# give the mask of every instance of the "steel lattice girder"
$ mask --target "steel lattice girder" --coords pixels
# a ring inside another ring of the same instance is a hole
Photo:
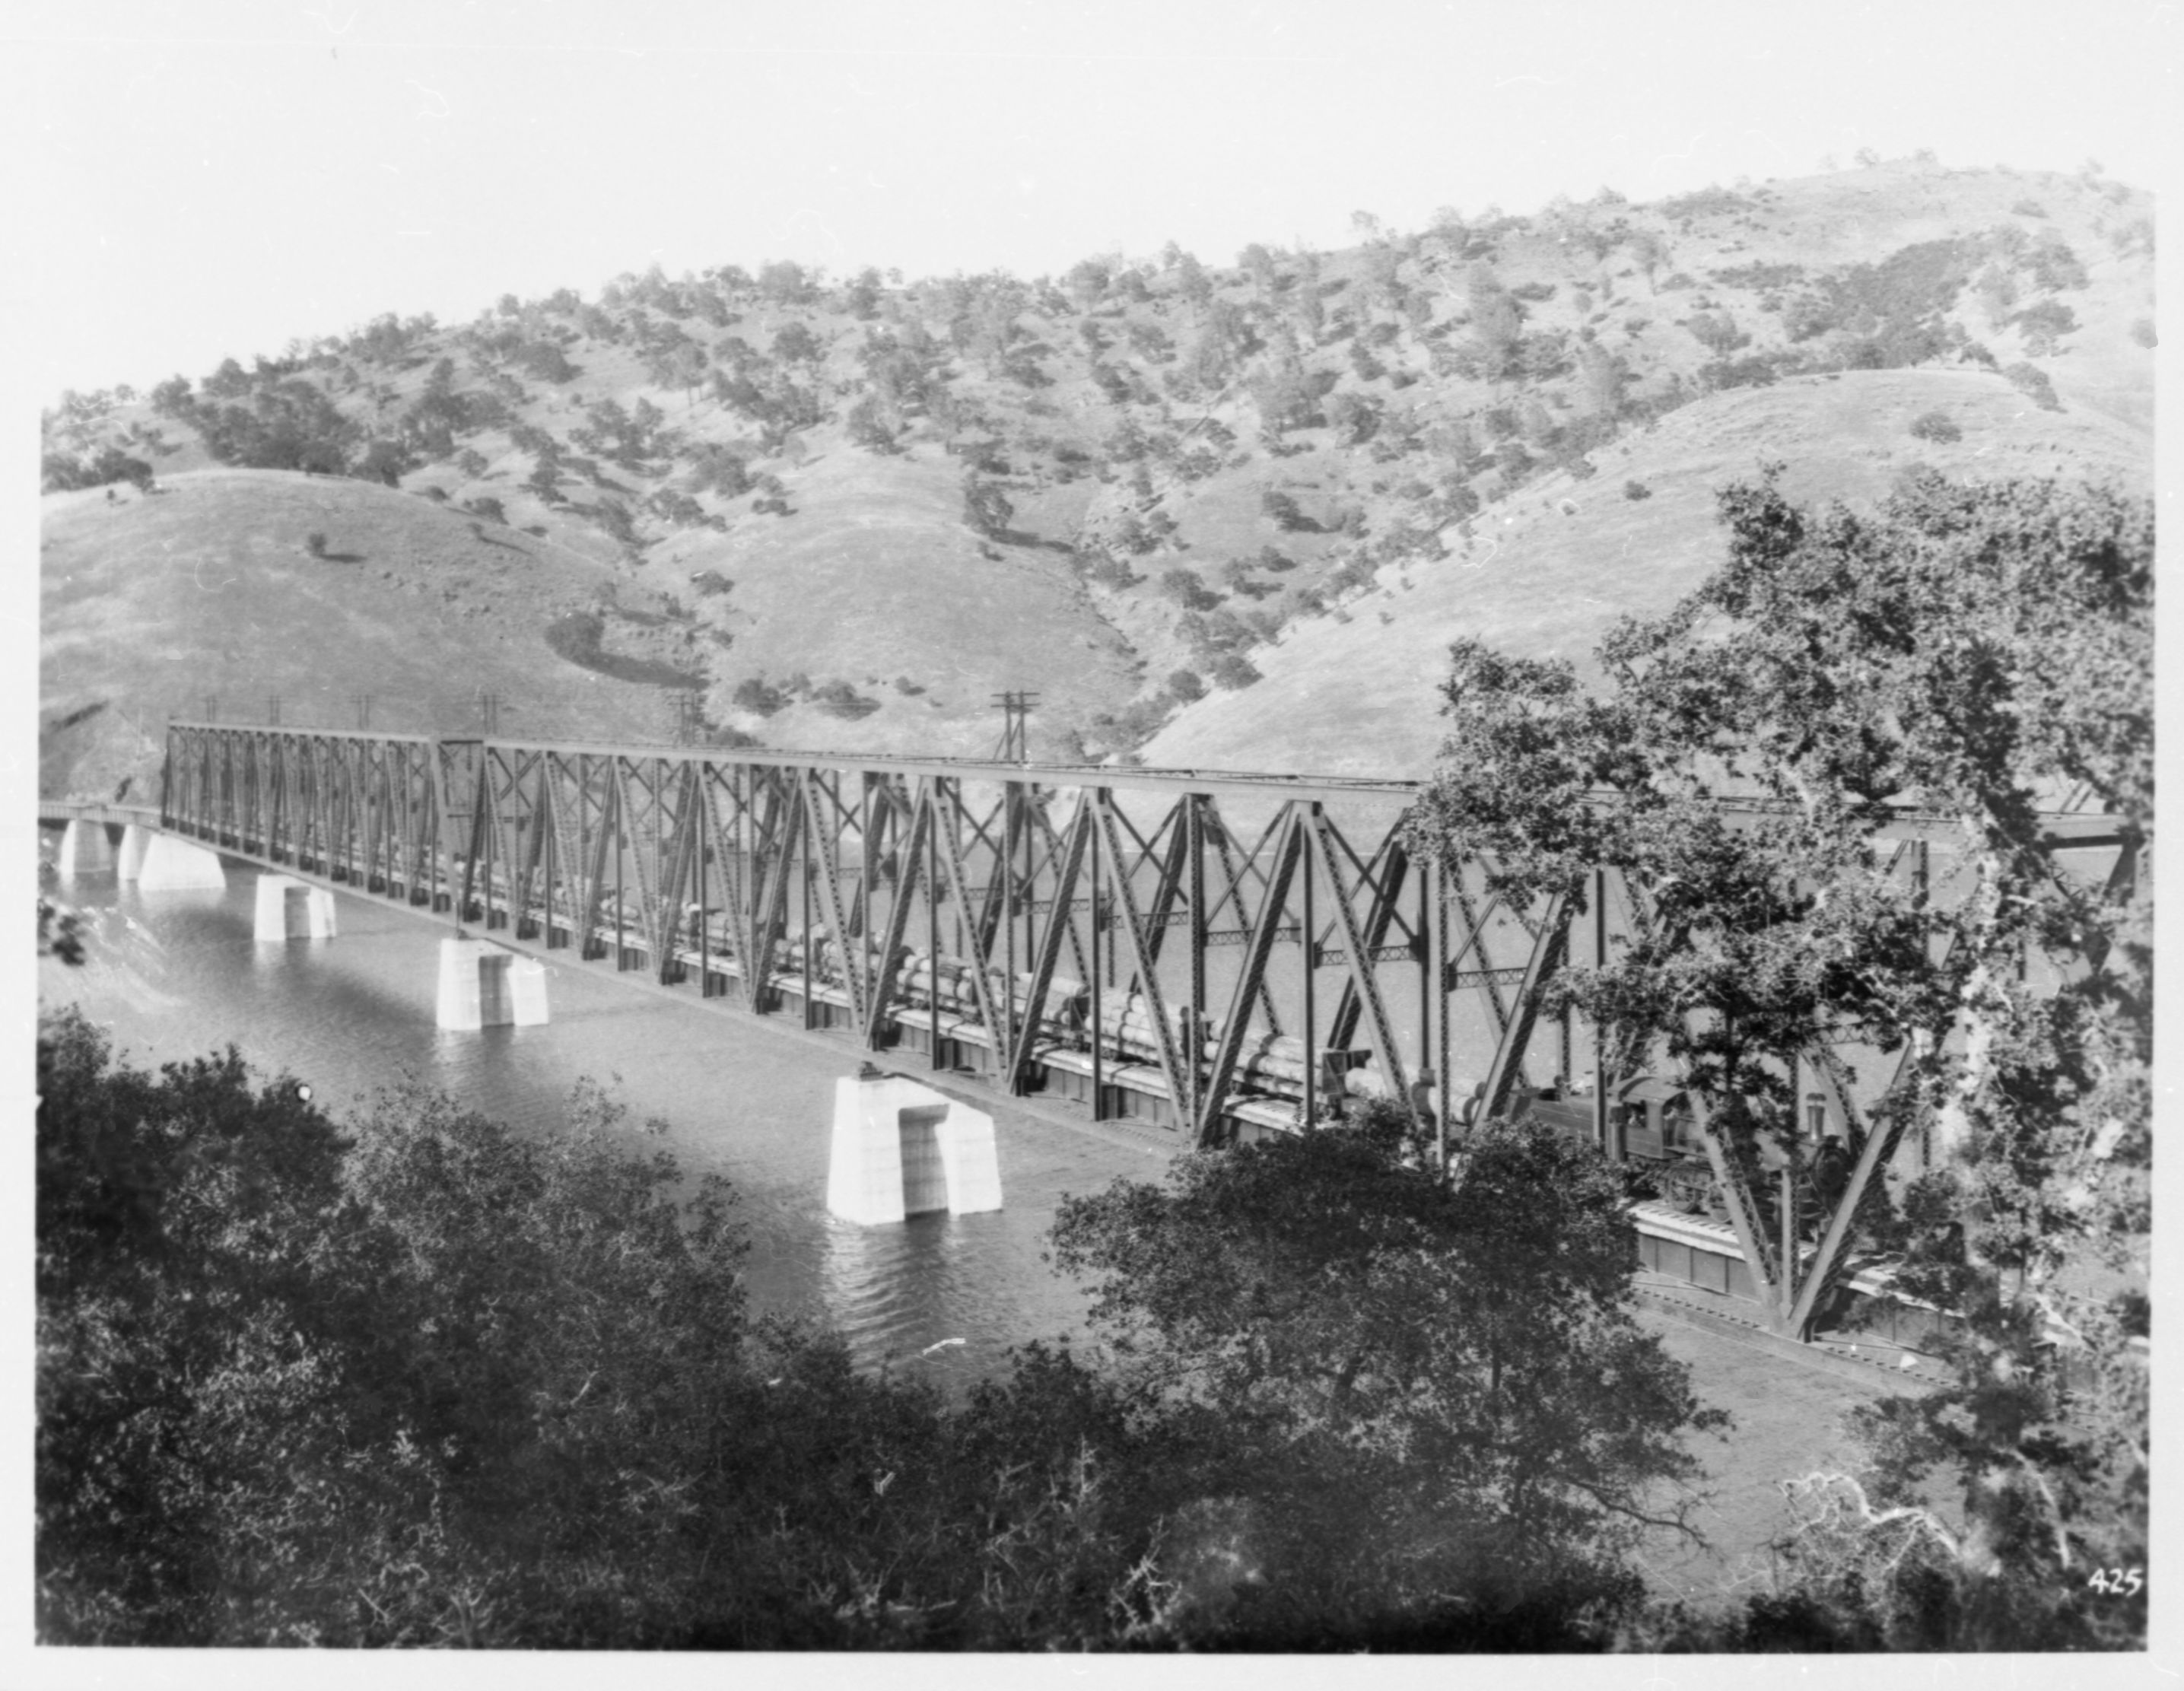
[[[1347,1069],[1421,1114],[1409,1076],[1431,1077],[1444,1129],[1469,1084],[1483,1115],[1556,1074],[1531,1045],[1544,987],[1572,956],[1570,911],[1559,898],[1518,910],[1489,887],[1485,864],[1411,862],[1400,829],[1418,783],[687,748],[612,747],[176,723],[167,736],[161,826],[229,853],[473,925],[518,950],[643,963],[648,984],[705,998],[730,981],[744,1010],[774,1015],[788,997],[876,1049],[911,1035],[928,1039],[935,1068],[972,1052],[1002,1087],[1022,1090],[1072,1060],[1088,1066],[1094,1115],[1108,1114],[1119,1088],[1164,1103],[1190,1143],[1222,1143],[1247,1112],[1259,1126],[1307,1120]],[[1791,1260],[1760,1233],[1756,1205],[1705,1123],[1700,1135],[1726,1190],[1741,1250],[1776,1321],[1799,1328],[1840,1264],[1851,1215],[1903,1130],[1881,1088],[1859,1104],[1832,1053],[1810,1055],[1855,1132],[1861,1154],[1849,1190],[1811,1260]],[[1897,843],[1891,870],[1924,876],[1954,821],[1906,809],[1879,835]],[[2060,813],[2044,820],[2058,852],[2115,851],[2122,834],[2111,818]],[[1626,932],[1649,920],[1643,899],[1617,875],[1615,901]],[[1340,990],[1323,1018],[1320,976],[1331,968]]]

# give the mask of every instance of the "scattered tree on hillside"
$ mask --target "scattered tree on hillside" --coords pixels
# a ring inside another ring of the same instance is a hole
[[[1222,652],[1213,659],[1209,668],[1209,676],[1217,685],[1233,691],[1240,691],[1248,687],[1261,679],[1261,673],[1240,651]]]
[[[963,484],[963,521],[975,531],[989,538],[1000,537],[1009,532],[1008,525],[1015,509],[997,483],[983,478],[974,471],[966,474]]]
[[[2061,337],[2080,327],[2073,313],[2069,306],[2053,299],[2043,299],[2020,312],[2011,320],[2024,335],[2026,353],[2037,358],[2054,355]]]

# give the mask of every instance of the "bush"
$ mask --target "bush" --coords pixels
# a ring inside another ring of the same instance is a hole
[[[2142,348],[2152,348],[2158,345],[2158,338],[2154,325],[2151,319],[2142,317],[2133,321],[2129,332],[2134,343]]]
[[[1771,385],[1779,378],[1774,361],[1765,355],[1755,355],[1738,359],[1718,359],[1702,366],[1698,373],[1702,386],[1711,392],[1741,387]]]
[[[586,611],[564,616],[549,626],[544,635],[549,648],[565,659],[592,671],[636,684],[685,689],[702,688],[706,683],[705,676],[659,662],[610,653],[604,649],[604,620],[599,613]]]
[[[1652,490],[1645,484],[1634,479],[1625,481],[1623,490],[1623,496],[1626,500],[1639,501],[1652,497]]]
[[[812,701],[830,715],[852,720],[871,715],[881,708],[881,700],[858,694],[849,681],[837,681],[817,687],[811,694]]]
[[[1962,430],[1953,419],[1940,410],[1931,410],[1919,416],[1909,426],[1909,433],[1918,439],[1944,443],[1953,443],[1962,439]]]
[[[1187,704],[1205,697],[1206,690],[1204,681],[1194,670],[1184,667],[1173,670],[1167,679],[1167,689],[1174,698]]]
[[[2001,373],[2021,392],[2026,394],[2039,409],[2060,412],[2064,409],[2056,394],[2051,377],[2030,363],[2020,362],[2005,367]]]
[[[791,702],[787,693],[758,677],[753,677],[738,683],[732,695],[732,703],[737,708],[764,716],[770,716],[784,708]]]
[[[1243,690],[1261,679],[1261,672],[1239,653],[1223,653],[1214,659],[1210,667],[1211,678],[1217,686],[1232,690]]]
[[[572,381],[582,372],[566,358],[560,346],[554,342],[543,340],[526,344],[517,356],[517,362],[523,370],[535,379],[559,385]]]
[[[2012,320],[2023,332],[2027,350],[2037,357],[2053,354],[2061,337],[2075,331],[2080,326],[2070,308],[2059,301],[2047,298],[2016,314]]]
[[[304,544],[307,553],[314,559],[323,559],[326,557],[329,542],[327,535],[324,531],[314,531],[306,534]]]
[[[1221,598],[1206,587],[1194,570],[1178,566],[1164,570],[1159,579],[1159,584],[1163,593],[1189,610],[1211,609],[1221,603]]]

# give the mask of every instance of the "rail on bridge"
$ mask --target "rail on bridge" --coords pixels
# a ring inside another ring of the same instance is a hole
[[[687,997],[844,1031],[864,1048],[922,1055],[933,1071],[975,1073],[1007,1093],[1048,1092],[1089,1104],[1093,1118],[1138,1117],[1206,1148],[1312,1125],[1359,1095],[1392,1099],[1446,1149],[1466,1121],[1525,1108],[1628,1155],[1710,1171],[1723,1213],[1657,1217],[1655,1266],[1758,1299],[1775,1327],[1803,1332],[1819,1287],[1840,1265],[1849,1211],[1899,1148],[1895,1129],[1867,1131],[1882,1083],[1858,1084],[1833,1053],[1802,1063],[1814,1132],[1837,1132],[1858,1153],[1851,1187],[1802,1240],[1732,1176],[1716,1136],[1645,1077],[1609,1075],[1595,1030],[1540,1008],[1555,971],[1591,966],[1646,916],[1641,894],[1613,871],[1596,872],[1582,921],[1557,898],[1519,909],[1487,886],[1486,865],[1415,858],[1402,832],[1418,782],[705,748],[562,744],[176,722],[169,728],[160,826],[221,852],[445,918],[460,931],[534,957],[588,960]],[[1948,820],[1904,811],[1892,827],[1893,870],[1942,889],[1961,870]],[[2058,850],[2112,848],[2101,817],[2054,818]]]

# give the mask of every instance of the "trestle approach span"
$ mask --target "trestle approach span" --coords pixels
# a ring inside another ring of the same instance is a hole
[[[1491,893],[1483,864],[1415,861],[1401,831],[1418,782],[722,749],[539,743],[176,722],[168,732],[160,826],[229,855],[439,916],[474,936],[536,956],[593,961],[692,998],[847,1031],[862,1047],[923,1054],[934,1070],[973,1071],[1007,1092],[1048,1091],[1089,1104],[1094,1117],[1150,1118],[1201,1148],[1296,1128],[1360,1093],[1393,1099],[1448,1147],[1466,1121],[1524,1106],[1539,1110],[1621,1155],[1661,1149],[1659,1115],[1620,1099],[1638,1077],[1608,1076],[1591,1029],[1541,1014],[1542,990],[1557,968],[1592,966],[1646,913],[1635,888],[1601,871],[1582,921],[1557,898],[1518,909]],[[1858,1158],[1841,1199],[1796,1232],[1786,1194],[1773,1227],[1702,1118],[1688,1132],[1727,1196],[1724,1223],[1661,1225],[1697,1263],[1705,1231],[1773,1327],[1802,1334],[1824,1287],[1842,1267],[1850,1212],[1899,1149],[1896,1130],[1865,1130],[1886,1079],[1859,1086],[1835,1053],[1812,1053],[1808,1065],[1817,1104]],[[1904,872],[1947,882],[1950,821],[1904,809],[1887,831]],[[2057,852],[2114,854],[2114,829],[2098,815],[2050,817]]]

